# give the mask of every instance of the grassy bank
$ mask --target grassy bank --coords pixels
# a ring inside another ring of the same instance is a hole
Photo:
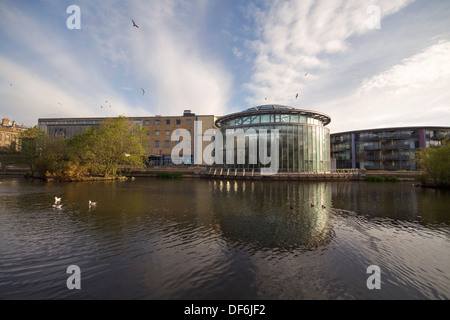
[[[182,173],[173,172],[159,172],[157,176],[157,178],[162,179],[182,179]]]
[[[398,178],[396,177],[390,177],[372,176],[366,176],[364,180],[364,181],[369,182],[398,182],[402,181]]]

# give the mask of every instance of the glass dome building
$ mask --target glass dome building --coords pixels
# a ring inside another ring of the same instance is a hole
[[[330,131],[326,126],[331,122],[331,118],[325,114],[313,111],[303,110],[281,105],[264,105],[250,108],[241,112],[231,114],[218,118],[215,123],[222,133],[223,139],[223,157],[231,146],[237,152],[238,144],[225,139],[227,130],[236,130],[241,129],[245,132],[251,132],[249,136],[254,135],[259,136],[260,131],[266,129],[268,134],[277,130],[279,134],[278,146],[279,172],[330,172]],[[236,169],[259,169],[264,166],[259,163],[255,164],[246,157],[245,163],[231,163],[223,161],[225,168]],[[250,139],[245,139],[245,154],[249,155]],[[258,149],[260,142],[257,138],[252,141],[258,141]]]

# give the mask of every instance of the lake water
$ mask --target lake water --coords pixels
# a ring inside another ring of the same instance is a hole
[[[134,181],[116,182],[53,183],[31,182],[20,179],[0,179],[0,299],[259,299],[290,300],[313,299],[450,299],[450,191],[415,188],[410,183],[320,182],[175,180],[139,179]],[[69,290],[65,281],[72,275],[66,271],[71,264],[80,267],[81,290]],[[379,266],[380,289],[368,289],[367,282],[372,275],[367,269],[371,265]],[[62,198],[62,210],[52,208],[55,195]],[[99,202],[96,207],[89,208],[88,200]]]

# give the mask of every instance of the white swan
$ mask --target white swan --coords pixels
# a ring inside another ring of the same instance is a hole
[[[55,200],[54,204],[55,203],[56,204],[60,203],[61,200],[62,199],[55,196],[54,198]]]
[[[97,204],[97,202],[92,202],[90,199],[89,201],[89,207],[94,206],[98,205]]]

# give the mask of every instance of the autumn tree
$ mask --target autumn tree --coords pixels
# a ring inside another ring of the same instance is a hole
[[[430,147],[419,152],[418,151],[419,166],[422,173],[422,182],[430,184],[440,186],[450,187],[450,140],[448,139],[441,142],[443,143],[438,147]]]
[[[92,175],[113,176],[117,176],[121,170],[131,167],[139,167],[143,165],[143,160],[146,150],[146,142],[144,130],[140,126],[131,124],[126,117],[109,118],[95,130],[86,130],[83,134],[76,137],[69,142],[71,160],[87,168]]]

